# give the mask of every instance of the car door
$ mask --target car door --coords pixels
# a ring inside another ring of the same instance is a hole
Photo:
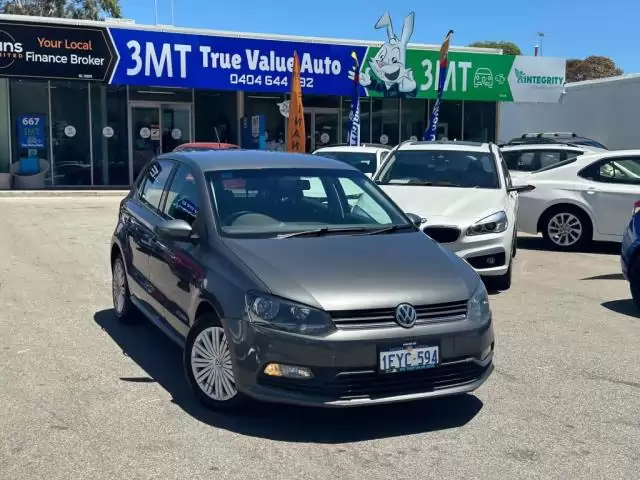
[[[129,286],[132,296],[150,311],[154,310],[152,298],[153,290],[149,276],[149,257],[151,253],[153,230],[159,219],[159,214],[158,210],[165,186],[174,166],[173,162],[162,160],[154,160],[146,168],[141,178],[138,189],[130,199],[126,201],[123,210],[123,221],[126,234],[126,246],[122,246],[126,251],[128,276],[130,280]]]
[[[608,158],[595,162],[578,172],[581,193],[586,201],[590,206],[595,217],[596,229],[599,234],[618,237],[622,236],[635,202],[640,198],[640,157],[629,157]]]
[[[149,260],[151,280],[164,309],[164,318],[171,327],[185,338],[189,330],[189,309],[194,291],[200,288],[204,277],[204,269],[199,265],[202,260],[199,243],[191,240],[181,241],[154,235],[153,239],[155,255],[150,256]],[[196,223],[198,216],[202,196],[193,173],[188,165],[179,163],[166,194],[161,211],[164,220],[179,219],[187,221],[199,235],[202,240],[206,236],[206,230],[201,223]]]

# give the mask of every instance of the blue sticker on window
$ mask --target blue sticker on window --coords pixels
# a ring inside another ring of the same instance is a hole
[[[198,214],[199,208],[192,202],[186,198],[180,198],[178,202],[176,207],[190,215],[194,217]]]

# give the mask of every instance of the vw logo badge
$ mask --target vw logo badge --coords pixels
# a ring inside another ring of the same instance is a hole
[[[395,317],[398,324],[403,327],[408,328],[413,327],[416,322],[417,318],[417,314],[416,310],[412,305],[405,303],[398,305],[395,311]]]

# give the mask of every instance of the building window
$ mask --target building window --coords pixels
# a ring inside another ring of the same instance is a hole
[[[393,146],[399,143],[399,99],[374,99],[372,101],[372,143],[381,143]]]
[[[415,137],[418,140],[422,140],[426,129],[430,113],[428,109],[429,107],[429,100],[413,99],[402,99],[402,119],[401,126],[402,130],[401,141],[409,140]]]
[[[370,113],[371,109],[371,99],[364,97],[360,97],[360,139],[361,143],[371,143]],[[342,140],[344,143],[348,143],[349,116],[351,109],[351,97],[343,97],[342,106]]]
[[[53,184],[63,186],[88,186],[92,184],[91,168],[90,127],[88,94],[89,84],[82,82],[51,81],[50,86],[52,122],[53,159],[52,164]]]
[[[452,141],[455,140],[462,140],[462,101],[443,101],[440,106],[437,130],[438,134],[437,139],[445,138]]]
[[[280,112],[278,104],[286,100],[285,96],[279,95],[261,95],[250,93],[245,93],[245,110],[244,115],[250,117],[256,115],[265,115],[265,121],[266,145],[269,150],[286,149],[285,138],[286,131],[285,126],[285,118]]]
[[[93,140],[93,184],[109,186],[128,186],[129,181],[128,115],[127,96],[126,87],[110,86],[95,83],[90,85],[91,91],[91,105]]]
[[[464,140],[483,142],[495,142],[496,136],[496,118],[497,102],[464,101]]]
[[[236,92],[195,90],[194,94],[195,102],[195,142],[218,142],[236,144],[238,143],[237,127],[237,97]]]
[[[13,135],[12,161],[16,162],[23,158],[35,157],[46,160],[50,163],[50,142],[49,129],[50,125],[49,110],[49,90],[47,81],[28,81],[11,79],[10,86],[11,124]],[[48,180],[50,182],[51,169],[49,168]]]

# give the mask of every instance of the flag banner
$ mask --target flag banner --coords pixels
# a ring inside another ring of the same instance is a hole
[[[430,117],[428,127],[425,131],[424,138],[425,141],[435,141],[437,138],[437,126],[439,115],[439,110],[445,86],[449,62],[448,57],[451,38],[453,34],[453,30],[449,30],[440,49],[439,66],[439,73],[437,95]]]
[[[305,153],[306,147],[306,133],[305,128],[300,75],[300,62],[296,51],[294,51],[293,58],[293,65],[291,81],[289,112],[287,134],[287,152]]]
[[[354,60],[354,71],[353,88],[349,118],[348,131],[348,142],[349,146],[360,146],[360,107],[359,84],[359,74],[360,66],[356,52],[352,52],[352,57]]]

